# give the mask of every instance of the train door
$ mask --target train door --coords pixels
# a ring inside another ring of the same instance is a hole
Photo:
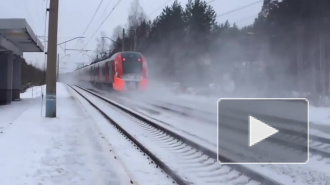
[[[90,75],[89,74],[89,68],[86,68],[84,71],[84,81],[89,81],[90,76],[89,78]]]
[[[107,69],[107,63],[105,62],[101,64],[100,63],[102,74],[101,79],[103,83],[106,83],[108,78],[107,76],[107,72],[106,67]]]
[[[98,64],[99,72],[99,82],[102,83],[103,81],[103,68],[101,63]]]
[[[100,76],[102,75],[99,73],[101,73],[100,69],[100,65],[98,63],[96,69],[97,67],[97,82],[101,82]]]
[[[113,81],[113,73],[112,69],[113,69],[112,65],[112,61],[111,59],[108,63],[107,61],[108,68],[108,72],[109,82],[112,83]]]
[[[94,70],[92,65],[90,68],[89,76],[90,74],[90,81],[92,81],[93,83],[94,79]]]
[[[95,64],[93,67],[93,82],[97,82],[97,67]]]
[[[93,82],[96,82],[97,73],[97,69],[96,66],[93,66]]]
[[[114,81],[114,76],[116,71],[115,68],[115,59],[118,53],[114,54],[110,59],[109,64],[109,77],[112,84]]]
[[[103,68],[104,72],[105,82],[108,83],[109,83],[109,65],[107,60],[104,64],[104,70]]]

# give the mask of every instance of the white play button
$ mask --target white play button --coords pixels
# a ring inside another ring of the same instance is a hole
[[[258,98],[232,98],[224,98],[218,100],[217,109],[217,149],[218,161],[222,164],[303,164],[307,162],[309,158],[308,124],[308,110],[309,104],[307,99],[278,99],[272,98],[268,99]],[[287,133],[282,133],[282,131],[279,126],[285,127],[288,132],[299,132],[299,138],[296,142],[301,147],[285,147],[279,139]],[[299,127],[292,126],[299,122]]]
[[[249,116],[249,145],[250,147],[263,140],[277,133],[278,131],[278,130],[270,126],[255,118],[251,116]]]

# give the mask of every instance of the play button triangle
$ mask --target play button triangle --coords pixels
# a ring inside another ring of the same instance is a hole
[[[278,131],[278,130],[272,127],[257,119],[252,116],[249,116],[249,145],[250,147],[277,133]]]

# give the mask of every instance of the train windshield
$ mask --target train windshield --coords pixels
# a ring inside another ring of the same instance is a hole
[[[142,58],[141,54],[137,53],[129,52],[127,53],[122,53],[123,73],[126,74],[132,74],[130,73],[138,74],[142,74]]]

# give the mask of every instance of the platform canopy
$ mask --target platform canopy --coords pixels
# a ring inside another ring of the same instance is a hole
[[[13,51],[15,55],[19,55],[21,56],[23,52],[44,52],[44,47],[31,28],[25,19],[0,19],[0,52],[3,51]]]

